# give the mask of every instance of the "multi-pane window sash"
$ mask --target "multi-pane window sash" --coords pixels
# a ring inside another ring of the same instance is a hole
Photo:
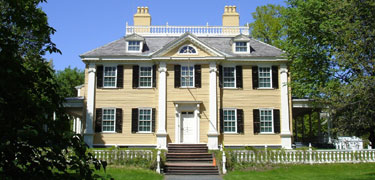
[[[194,66],[181,66],[181,87],[194,87]]]
[[[236,110],[234,109],[225,109],[223,110],[224,128],[224,133],[237,133],[237,119]]]
[[[196,50],[192,47],[190,46],[185,46],[181,48],[179,52],[181,54],[196,54]]]
[[[259,87],[262,88],[271,88],[271,68],[269,67],[259,67],[259,71],[258,69],[259,75]]]
[[[140,41],[129,41],[128,44],[128,51],[140,51]]]
[[[235,50],[237,52],[247,52],[247,42],[236,42],[235,45],[236,45]]]
[[[235,80],[235,67],[223,67],[223,87],[229,87],[233,88],[236,87]]]
[[[138,132],[151,132],[151,131],[152,123],[151,125],[152,117],[152,112],[151,108],[141,108],[139,109],[138,118]]]
[[[115,109],[103,109],[102,118],[102,132],[115,132],[115,119]]]
[[[140,67],[139,76],[139,87],[152,87],[152,66],[148,67],[144,66],[146,67]]]
[[[117,67],[115,66],[106,66],[105,68],[104,66],[103,79],[103,87],[116,87],[116,83]]]
[[[260,132],[263,133],[273,133],[273,111],[271,110],[260,110]]]

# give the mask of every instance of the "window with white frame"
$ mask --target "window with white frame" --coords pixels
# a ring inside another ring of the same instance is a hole
[[[194,87],[194,66],[181,66],[181,87]]]
[[[115,119],[115,109],[103,109],[102,118],[102,132],[115,132]]]
[[[258,71],[259,73],[259,87],[262,88],[269,88],[273,87],[271,85],[271,68],[269,67],[259,67]]]
[[[234,88],[236,87],[235,80],[235,67],[223,67],[223,87],[226,88],[224,87]]]
[[[263,133],[273,133],[273,110],[271,109],[260,109],[260,132]]]
[[[179,54],[196,54],[197,52],[195,48],[189,45],[185,46],[184,46],[179,50]]]
[[[150,66],[141,66],[139,72],[139,87],[152,87],[152,67]]]
[[[141,47],[139,46],[141,46],[141,42],[139,41],[128,41],[128,51],[136,52],[140,52],[141,51]]]
[[[235,42],[235,52],[248,52],[247,42]]]
[[[152,122],[152,109],[150,108],[141,108],[137,110],[139,111],[138,115],[138,132],[151,132]]]
[[[224,133],[237,133],[237,120],[236,109],[223,109],[223,113]]]
[[[104,67],[103,78],[103,87],[116,87],[117,66],[116,68],[116,66],[106,66]]]

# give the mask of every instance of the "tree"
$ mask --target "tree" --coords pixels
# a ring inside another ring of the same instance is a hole
[[[285,7],[278,5],[269,4],[264,6],[259,6],[256,8],[256,12],[252,13],[252,16],[255,21],[249,24],[251,31],[251,36],[264,42],[277,47],[282,48],[283,41],[285,40],[286,32],[286,28],[284,24],[283,18],[283,14],[285,10]]]
[[[70,66],[61,71],[57,71],[56,76],[57,81],[60,87],[59,92],[63,97],[73,97],[77,96],[77,93],[75,87],[84,83],[84,71],[77,68],[72,69]]]
[[[299,0],[289,0],[286,15],[288,30],[288,34],[286,48],[289,57],[292,61],[291,66],[292,82],[293,93],[302,96],[313,98],[328,105],[331,109],[334,122],[338,131],[351,135],[363,136],[368,135],[370,141],[375,145],[375,115],[374,117],[375,107],[372,105],[374,93],[373,89],[375,73],[375,23],[373,20],[375,17],[375,1],[361,1],[349,0],[345,1],[333,0],[311,0],[307,1]]]
[[[1,62],[0,75],[0,119],[1,123],[0,130],[0,179],[18,179],[22,177],[33,179],[91,179],[95,177],[90,166],[92,162],[96,168],[100,168],[100,162],[94,159],[92,155],[86,153],[86,147],[79,137],[73,135],[69,130],[69,121],[62,107],[63,97],[58,94],[58,87],[53,71],[42,56],[46,53],[60,53],[49,36],[56,31],[48,25],[46,14],[37,6],[46,0],[0,0],[0,58]],[[56,119],[53,121],[53,113],[56,113]]]

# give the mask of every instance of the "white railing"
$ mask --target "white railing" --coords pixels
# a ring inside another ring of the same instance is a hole
[[[331,163],[348,163],[371,162],[375,162],[375,150],[313,150],[309,150],[305,151],[299,150],[261,150],[257,151],[241,150],[234,150],[236,151],[231,151],[228,157],[234,157],[236,162],[266,163],[283,164],[308,164]]]
[[[108,163],[114,163],[117,161],[124,161],[133,159],[138,158],[146,159],[151,161],[153,157],[153,151],[149,150],[93,150],[93,152],[92,152],[95,158],[102,161],[106,161]]]
[[[243,26],[245,27],[234,27],[212,26],[171,26],[167,25],[163,26],[128,26],[127,24],[126,29],[126,35],[127,35],[135,33],[142,35],[153,36],[178,36],[184,34],[185,32],[189,32],[195,35],[200,36],[217,36],[236,35],[240,34],[249,35],[249,27]]]

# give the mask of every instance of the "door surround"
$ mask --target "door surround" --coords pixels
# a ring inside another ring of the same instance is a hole
[[[194,112],[195,127],[196,129],[194,145],[200,143],[200,104],[203,102],[199,101],[176,101],[174,102],[175,108],[175,143],[180,144],[182,144],[181,129],[182,123],[182,117],[181,113],[186,111],[190,111]]]

